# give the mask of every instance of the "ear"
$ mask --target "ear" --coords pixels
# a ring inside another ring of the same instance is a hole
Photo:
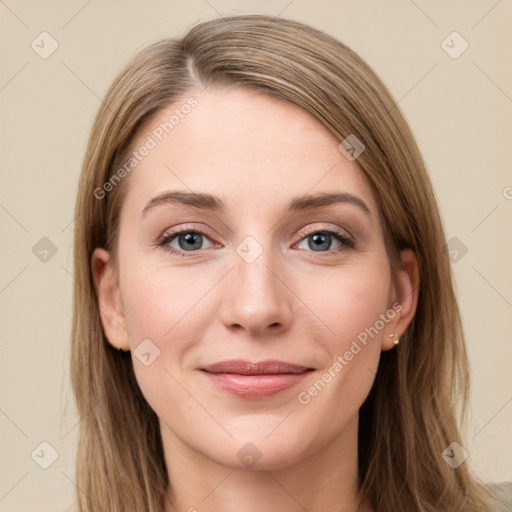
[[[399,338],[404,332],[412,320],[416,311],[419,292],[419,267],[415,253],[409,249],[405,249],[400,252],[401,266],[393,277],[393,288],[391,292],[391,299],[390,309],[395,312],[394,317],[389,321],[383,334],[382,347],[383,351],[391,349],[396,346],[393,342]],[[389,334],[394,334],[393,338]]]
[[[106,338],[112,346],[126,351],[130,349],[129,342],[128,332],[126,328],[123,308],[120,295],[118,279],[111,264],[109,252],[102,248],[96,248],[91,257],[91,266],[102,324]]]

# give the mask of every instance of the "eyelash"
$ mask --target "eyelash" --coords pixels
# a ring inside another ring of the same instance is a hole
[[[355,243],[353,239],[337,229],[331,228],[329,229],[324,229],[311,231],[307,233],[301,233],[300,242],[311,235],[318,234],[327,234],[332,236],[342,244],[339,248],[326,251],[309,251],[315,253],[315,257],[322,255],[320,254],[338,253],[348,248],[353,249],[355,248]],[[193,257],[199,250],[191,251],[180,251],[168,245],[177,235],[184,234],[198,234],[210,238],[206,232],[196,229],[183,229],[181,230],[165,234],[157,241],[156,245],[171,254],[183,257]]]

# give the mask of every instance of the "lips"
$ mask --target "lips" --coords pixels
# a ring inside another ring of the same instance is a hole
[[[279,361],[264,361],[255,363],[239,360],[235,360],[217,363],[200,369],[210,383],[219,389],[234,395],[248,399],[254,399],[270,397],[296,385],[306,378],[315,369],[300,365]]]
[[[244,375],[261,375],[284,374],[298,374],[314,369],[299,365],[280,361],[271,360],[253,363],[242,360],[233,360],[218,363],[207,366],[201,369],[210,373],[226,373]]]

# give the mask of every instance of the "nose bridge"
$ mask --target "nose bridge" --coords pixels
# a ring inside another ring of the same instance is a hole
[[[275,300],[277,294],[279,294],[277,279],[275,274],[271,269],[276,266],[277,255],[272,252],[271,241],[267,238],[263,245],[251,236],[242,241],[236,249],[237,258],[235,258],[236,274],[238,282],[239,297],[244,299],[244,301],[250,304],[259,299],[266,300],[268,304]]]

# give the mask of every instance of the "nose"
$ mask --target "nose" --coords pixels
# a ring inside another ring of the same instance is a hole
[[[239,256],[235,255],[234,269],[226,276],[229,281],[228,287],[229,292],[224,295],[220,310],[221,321],[228,329],[244,331],[253,336],[263,336],[267,333],[273,336],[285,330],[290,326],[292,318],[292,304],[293,294],[290,290],[287,279],[271,254],[271,250],[265,250],[256,260],[249,263]]]

